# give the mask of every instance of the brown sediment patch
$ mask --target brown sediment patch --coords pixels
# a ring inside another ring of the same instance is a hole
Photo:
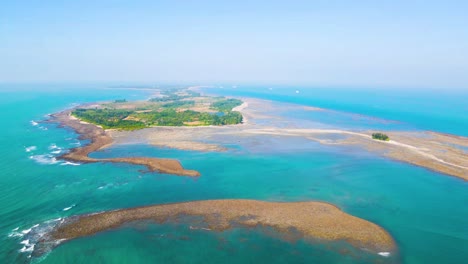
[[[220,144],[207,143],[206,141],[216,134],[215,131],[222,131],[229,130],[228,126],[218,127],[199,126],[193,127],[186,127],[157,127],[147,128],[135,131],[110,131],[110,134],[117,144],[125,144],[132,141],[141,143],[144,142],[154,146],[171,148],[184,150],[205,151],[214,151],[218,152],[228,150]]]
[[[166,159],[142,157],[128,157],[116,158],[98,159],[88,157],[88,154],[113,144],[113,139],[105,130],[95,125],[83,122],[70,115],[71,110],[67,110],[62,112],[52,115],[52,120],[61,124],[61,125],[69,127],[76,131],[80,135],[80,139],[90,140],[92,142],[85,146],[72,149],[70,152],[59,157],[59,158],[70,161],[89,163],[94,162],[102,162],[127,163],[146,166],[151,171],[155,171],[159,172],[184,176],[200,176],[199,172],[192,170],[187,170],[183,168],[179,161],[170,159]]]
[[[188,216],[202,217],[204,222],[208,225],[207,230],[223,231],[234,226],[255,227],[260,226],[271,227],[282,233],[294,232],[306,238],[311,238],[329,241],[346,241],[354,246],[375,252],[393,252],[396,248],[395,243],[389,233],[377,225],[370,222],[345,213],[335,206],[327,203],[317,202],[293,202],[289,203],[277,202],[268,202],[252,200],[231,200],[209,200],[157,205],[125,209],[81,216],[74,220],[59,226],[51,235],[51,239],[72,239],[95,234],[99,232],[115,228],[129,222],[145,220],[153,220],[160,223]]]

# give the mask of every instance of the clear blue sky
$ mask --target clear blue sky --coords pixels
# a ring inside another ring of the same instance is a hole
[[[0,82],[67,81],[120,81],[153,82],[168,81],[191,82],[280,83],[322,85],[425,87],[445,87],[468,88],[468,1],[332,1],[293,1],[187,1],[15,1],[3,0],[0,6]]]

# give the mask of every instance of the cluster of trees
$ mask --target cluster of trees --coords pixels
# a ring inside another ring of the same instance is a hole
[[[240,113],[236,111],[233,111],[221,116],[218,116],[216,114],[213,121],[213,125],[222,125],[237,124],[242,123],[243,118],[241,113]]]
[[[190,110],[182,111],[179,109],[193,106],[197,103],[193,100],[186,100],[189,98],[200,96],[197,92],[186,90],[181,94],[179,89],[171,89],[160,92],[164,96],[150,99],[151,102],[160,102],[164,103],[150,112],[148,108],[131,110],[127,109],[103,108],[105,109],[76,109],[71,114],[84,121],[98,125],[106,129],[113,128],[127,130],[133,130],[153,126],[167,126],[204,125],[223,125],[238,124],[242,122],[242,115],[238,112],[232,111],[233,108],[242,104],[242,101],[237,99],[227,99],[223,97],[214,98],[215,102],[211,104],[211,108],[217,110],[218,113],[199,112]],[[119,100],[115,100],[114,103],[121,103],[128,102],[124,99]],[[163,111],[159,110],[162,105]]]
[[[231,112],[221,116],[216,114],[208,113],[204,112],[200,112],[189,110],[179,112],[173,109],[167,109],[160,112],[155,112],[157,111],[138,113],[131,116],[133,116],[147,124],[149,126],[182,126],[186,125],[185,123],[198,121],[200,123],[197,125],[220,125],[237,124],[242,122],[242,115],[237,112]]]
[[[230,112],[233,108],[242,104],[243,103],[241,100],[237,99],[222,99],[211,104],[211,108],[217,110],[221,112],[226,112],[224,113]]]
[[[200,112],[189,110],[179,112],[174,109],[166,109],[160,112],[156,111],[138,113],[130,110],[112,109],[76,109],[71,114],[81,120],[101,126],[106,129],[112,128],[126,130],[134,130],[152,126],[181,126],[188,125],[187,122],[192,122],[197,121],[199,125],[221,125],[238,124],[242,122],[242,115],[238,112],[230,112],[223,115],[211,114],[213,113]],[[132,119],[127,119],[129,117]]]
[[[380,133],[373,133],[372,136],[373,140],[374,139],[385,141],[389,141],[390,139],[386,134]]]
[[[195,105],[195,101],[191,100],[182,100],[178,101],[175,101],[163,104],[163,107],[168,108],[175,108],[190,107]]]
[[[134,120],[123,120],[131,114],[131,111],[126,110],[112,109],[77,109],[72,112],[72,115],[80,119],[81,120],[101,126],[106,129],[110,129],[112,128],[126,130],[132,130],[141,129],[147,126],[142,122]]]
[[[178,101],[187,98],[196,97],[200,96],[200,93],[189,90],[185,91],[186,95],[181,95],[175,94],[180,91],[176,89],[170,89],[168,90],[163,91],[160,93],[164,96],[162,97],[151,98],[149,101],[154,102],[161,102]]]
[[[165,95],[164,97],[160,97],[152,98],[148,101],[152,102],[164,102],[175,101],[180,100],[186,98],[185,96],[181,96],[174,94],[170,94],[172,95]]]

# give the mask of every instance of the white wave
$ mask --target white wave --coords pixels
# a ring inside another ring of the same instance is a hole
[[[50,144],[51,145],[47,148],[50,150],[59,149],[62,149],[55,144],[55,143],[54,143]]]
[[[39,126],[39,129],[44,130],[48,130],[48,128],[47,127]]]
[[[70,143],[70,145],[79,146],[81,146],[81,143],[79,142],[73,142],[75,143]]]
[[[104,185],[97,188],[98,189],[108,189],[106,188],[111,187],[114,185],[110,183],[105,185]]]
[[[69,165],[74,166],[78,166],[82,164],[78,163],[70,162],[66,161],[66,162],[59,164],[62,166]]]
[[[28,229],[22,230],[21,233],[25,235],[29,233],[35,228],[39,226],[39,224],[37,224]]]
[[[34,250],[35,244],[33,243],[31,244],[29,239],[28,239],[21,241],[20,244],[25,245],[18,251],[23,252],[32,252]]]
[[[55,150],[57,151],[51,151],[51,154],[59,154],[63,151],[59,150]]]
[[[32,120],[30,121],[31,125],[36,126],[39,124],[33,120]]]
[[[25,147],[25,151],[28,152],[34,151],[38,149],[37,148],[36,146],[28,146],[30,147]]]
[[[34,250],[35,244],[31,244],[33,245],[27,246],[25,245],[24,247],[19,250],[19,252],[23,252],[21,253],[28,252],[32,252]]]
[[[36,224],[31,227],[27,229],[22,230],[21,232],[17,232],[19,229],[19,227],[13,229],[9,237],[21,237],[21,241],[19,243],[22,247],[17,251],[27,254],[28,259],[29,257],[30,259],[37,243],[41,243],[46,238],[47,238],[51,231],[58,225],[62,224],[66,220],[62,218],[56,218],[58,219],[49,220],[44,222],[40,224]],[[46,247],[48,247],[47,242],[46,241]],[[52,241],[55,243],[56,241]]]
[[[9,235],[8,233],[8,237],[22,237],[25,235],[20,232],[17,232],[18,228],[15,228]]]
[[[63,209],[63,211],[67,211],[71,209],[77,205],[75,204],[72,205]]]
[[[379,252],[378,255],[385,257],[389,257],[391,255],[390,252]]]
[[[29,234],[27,233],[31,232],[32,228],[27,229],[23,230],[20,232],[24,235]]]
[[[59,162],[55,157],[49,154],[44,154],[46,155],[35,155],[28,157],[31,159],[32,159],[37,162],[37,163],[50,165],[51,164],[55,164]]]
[[[210,231],[213,229],[201,227],[196,227],[190,226],[189,228],[192,230],[203,230]]]

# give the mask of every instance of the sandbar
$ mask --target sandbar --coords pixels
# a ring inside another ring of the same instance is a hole
[[[144,220],[153,220],[159,223],[176,220],[188,216],[202,217],[203,221],[207,226],[207,230],[221,231],[239,226],[244,227],[271,227],[281,233],[293,233],[301,238],[309,238],[330,241],[345,241],[356,247],[377,253],[382,252],[393,252],[396,248],[394,240],[389,233],[377,225],[370,222],[345,213],[335,206],[327,203],[311,201],[305,202],[269,202],[253,200],[241,200],[228,199],[224,200],[208,200],[156,205],[110,211],[87,215],[79,216],[60,225],[50,235],[51,240],[68,240],[80,237],[92,235],[102,231],[116,228],[126,223]]]
[[[156,146],[174,148],[186,150],[209,151],[227,151],[225,144],[236,143],[245,138],[262,135],[271,136],[300,137],[326,145],[351,146],[362,148],[367,151],[399,161],[426,168],[438,172],[468,181],[468,152],[457,146],[468,147],[468,137],[439,133],[431,131],[375,131],[316,128],[297,127],[288,120],[276,114],[279,111],[287,111],[301,109],[305,106],[298,105],[274,103],[270,101],[250,98],[241,98],[245,103],[239,110],[248,122],[243,125],[203,127],[155,127],[134,131],[111,131],[111,135],[119,145],[132,141],[148,143]],[[373,140],[371,136],[373,132],[382,132],[390,136],[390,141]],[[227,138],[223,143],[218,140],[221,136]]]

